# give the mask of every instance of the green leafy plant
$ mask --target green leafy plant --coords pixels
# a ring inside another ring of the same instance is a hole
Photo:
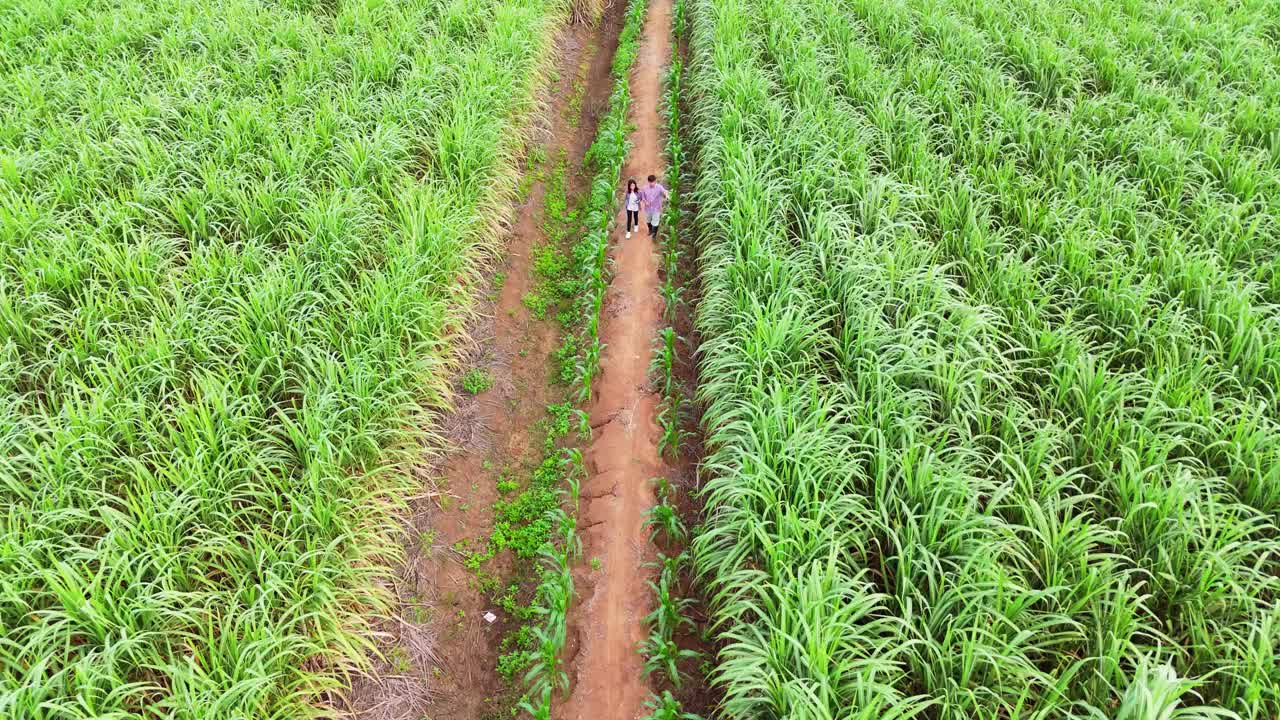
[[[690,561],[688,551],[683,551],[677,554],[669,555],[659,551],[656,560],[651,564],[659,569],[662,581],[674,587],[676,580],[687,567]]]
[[[650,481],[654,488],[655,494],[659,502],[664,503],[669,502],[674,493],[674,489],[669,479],[662,476],[651,478]]]
[[[663,638],[659,635],[653,634],[645,641],[642,650],[646,657],[644,667],[646,675],[659,671],[667,681],[677,688],[681,686],[682,679],[678,666],[680,662],[687,660],[696,660],[700,654],[690,649],[681,649],[674,640]]]
[[[674,389],[671,395],[660,407],[657,419],[661,432],[658,442],[658,449],[661,454],[668,457],[675,458],[680,455],[683,444],[689,433],[684,428],[683,398],[679,390]]]
[[[645,512],[647,522],[652,529],[651,540],[657,541],[659,535],[663,537],[665,544],[675,546],[682,545],[687,538],[685,526],[674,507],[666,503],[658,503]]]
[[[681,627],[694,628],[694,622],[685,615],[685,611],[692,605],[693,601],[687,598],[678,598],[675,594],[675,583],[673,577],[664,573],[657,582],[649,582],[649,588],[653,590],[657,605],[644,619],[654,633],[665,639],[671,639]]]
[[[462,385],[464,390],[468,393],[474,395],[484,392],[492,388],[494,383],[493,377],[486,369],[477,367],[469,370],[464,375],[462,379]]]
[[[645,701],[644,707],[650,711],[642,720],[703,720],[700,716],[693,713],[683,712],[679,702],[669,690],[665,690],[659,695],[653,695]]]
[[[669,398],[677,391],[675,375],[675,370],[677,362],[678,344],[684,340],[676,334],[673,328],[668,326],[661,329],[655,342],[653,357],[650,364],[649,372],[659,387],[663,395]]]
[[[513,680],[517,674],[523,673],[528,667],[532,660],[531,654],[523,649],[501,654],[498,659],[497,672],[505,681],[509,682]]]

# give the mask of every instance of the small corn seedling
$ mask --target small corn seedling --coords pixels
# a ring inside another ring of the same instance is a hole
[[[522,698],[516,706],[534,720],[550,720],[552,709],[553,691],[549,686],[543,685],[536,691],[531,691]]]
[[[674,321],[683,298],[683,288],[673,274],[668,273],[659,289],[664,302],[664,319],[668,322]]]
[[[680,574],[686,570],[690,562],[689,551],[683,551],[674,555],[668,555],[659,551],[656,560],[648,564],[659,570],[660,577],[666,579],[673,587]]]
[[[526,672],[524,679],[532,694],[540,695],[549,690],[553,692],[557,688],[566,692],[569,684],[568,676],[560,656],[565,640],[564,634],[566,625],[561,621],[533,627],[533,632],[536,639],[534,661]]]
[[[674,493],[674,488],[669,479],[663,476],[651,478],[650,482],[653,484],[655,494],[659,502],[664,503],[668,502]]]
[[[566,496],[575,514],[579,508],[581,481],[587,477],[585,462],[585,455],[580,447],[570,447],[562,449],[561,466],[563,470],[562,477],[567,486],[560,491]],[[575,409],[573,416],[579,420],[579,431],[581,431],[580,423],[587,415]]]
[[[651,695],[644,703],[644,707],[649,710],[649,714],[645,716],[642,720],[704,720],[699,716],[693,713],[683,712],[681,704],[669,690],[665,690],[659,695]]]
[[[650,630],[665,639],[671,639],[682,626],[693,630],[695,626],[692,620],[685,615],[685,611],[693,604],[693,600],[688,598],[677,598],[674,594],[674,580],[664,573],[657,582],[649,581],[649,587],[654,593],[657,605],[644,619]]]
[[[650,540],[656,544],[660,535],[664,538],[664,545],[677,547],[682,546],[687,539],[687,533],[684,524],[675,508],[667,503],[658,503],[645,512],[647,522],[651,528]]]
[[[676,388],[675,370],[678,359],[678,345],[684,340],[675,333],[675,329],[669,326],[660,330],[654,344],[654,353],[648,370],[652,380],[657,383],[664,397],[671,397]]]
[[[701,655],[696,651],[689,649],[681,649],[674,640],[664,638],[656,633],[652,633],[644,643],[641,649],[646,658],[644,666],[646,676],[658,672],[662,673],[674,687],[679,688],[682,684],[682,678],[679,668],[679,663],[688,660],[695,660]]]
[[[600,358],[605,345],[596,338],[591,338],[583,350],[581,359],[578,364],[579,386],[577,401],[580,406],[589,402],[594,379],[600,369]]]
[[[680,261],[683,254],[678,245],[674,244],[667,248],[663,255],[664,277],[678,283],[680,272]],[[669,312],[674,308],[668,308]]]
[[[571,559],[580,558],[582,551],[581,537],[576,532],[577,524],[576,515],[565,511],[561,508],[555,508],[547,514],[559,536],[560,544],[564,548],[563,553]]]
[[[679,457],[685,439],[690,435],[683,427],[684,418],[682,393],[674,387],[672,393],[662,405],[659,410],[657,419],[661,432],[658,443],[658,450],[661,455],[673,458]]]

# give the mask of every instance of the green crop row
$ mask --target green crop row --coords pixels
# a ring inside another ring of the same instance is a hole
[[[627,114],[631,101],[629,83],[630,72],[639,51],[639,41],[646,10],[646,0],[630,0],[611,69],[614,84],[606,114],[599,121],[595,139],[585,158],[594,172],[586,203],[579,215],[583,220],[582,238],[573,248],[573,263],[583,292],[576,306],[583,318],[580,328],[568,330],[584,336],[570,345],[582,348],[574,381],[578,405],[588,404],[603,347],[599,333],[600,314],[608,284],[607,266],[609,239],[616,212],[615,191],[628,148],[627,135]],[[524,678],[530,689],[519,708],[536,720],[550,719],[555,688],[567,694],[570,682],[561,657],[567,637],[567,613],[573,598],[572,563],[580,557],[581,549],[575,526],[579,501],[578,484],[586,472],[580,449],[564,450],[570,510],[555,507],[548,515],[561,533],[543,548],[544,572],[532,604],[533,612],[541,618],[534,631],[537,646]],[[578,439],[588,441],[592,432],[586,413],[578,409]]]
[[[418,456],[433,417],[448,406],[455,345],[516,187],[514,165],[566,4],[531,0],[418,0],[262,3],[255,0],[76,2],[18,1],[0,15],[0,311],[0,716],[8,718],[297,718],[323,714],[322,700],[369,651],[368,619],[386,607],[387,569],[397,554],[395,514],[414,487],[397,466]]]
[[[531,604],[531,612],[537,618],[531,627],[533,650],[526,652],[524,680],[529,688],[517,706],[531,717],[541,720],[549,719],[555,690],[567,693],[569,689],[569,677],[563,666],[562,654],[567,637],[567,616],[574,597],[572,566],[581,556],[581,541],[577,531],[580,481],[587,475],[581,451],[575,448],[561,450],[561,462],[567,487],[561,491],[564,502],[546,512],[546,523],[552,528],[539,551],[542,564],[540,579]]]
[[[676,633],[697,631],[696,625],[689,615],[694,600],[681,596],[681,577],[688,571],[689,555],[684,548],[689,540],[688,531],[672,501],[673,488],[665,478],[655,478],[655,486],[658,502],[645,513],[650,530],[650,542],[658,548],[658,557],[652,565],[657,568],[658,578],[648,583],[654,597],[654,608],[643,620],[649,630],[649,635],[639,650],[645,659],[644,669],[652,684],[661,691],[655,691],[643,704],[650,711],[644,720],[701,720],[700,716],[684,711],[680,702],[671,691],[681,689],[684,678],[681,666],[702,657],[700,652],[680,646]]]
[[[673,5],[671,38],[672,56],[664,80],[667,166],[664,179],[670,195],[668,220],[662,237],[662,285],[659,292],[664,302],[664,318],[668,325],[660,330],[656,339],[650,369],[651,378],[661,391],[663,397],[657,416],[660,432],[658,447],[660,455],[678,458],[687,433],[684,427],[688,416],[685,393],[675,376],[680,348],[686,344],[686,339],[677,334],[674,325],[684,298],[682,259],[685,251],[682,247],[682,222],[681,203],[686,156],[682,140],[680,104],[683,81],[683,63],[678,52],[678,33],[685,28],[685,3],[681,0]]]
[[[1274,72],[1264,64],[1223,57],[1204,77],[1182,67],[1161,76],[1157,55],[1116,60],[1120,24],[1095,23],[1041,0],[693,0],[689,91],[699,172],[695,189],[703,295],[697,311],[706,440],[705,524],[692,545],[721,648],[714,674],[726,717],[1002,718],[1271,718],[1280,713],[1280,488],[1275,334],[1280,315],[1250,266],[1274,257],[1276,161],[1269,138],[1277,118],[1263,111],[1236,125],[1226,110],[1273,94]],[[1263,6],[1134,0],[1124,12],[1161,24],[1152,37],[1177,36],[1179,11],[1257,34]],[[1227,47],[1270,47],[1264,33]],[[1215,91],[1225,99],[1198,111]]]

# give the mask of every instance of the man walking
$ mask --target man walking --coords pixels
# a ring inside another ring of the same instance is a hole
[[[648,184],[641,192],[642,207],[645,212],[648,234],[652,238],[656,238],[658,231],[661,213],[665,200],[670,198],[666,188],[656,182],[656,176],[651,174],[647,178]]]

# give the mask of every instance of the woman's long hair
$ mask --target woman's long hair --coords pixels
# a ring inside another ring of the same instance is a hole
[[[638,185],[635,179],[632,178],[628,180],[626,194],[628,195],[633,191],[638,193]]]

